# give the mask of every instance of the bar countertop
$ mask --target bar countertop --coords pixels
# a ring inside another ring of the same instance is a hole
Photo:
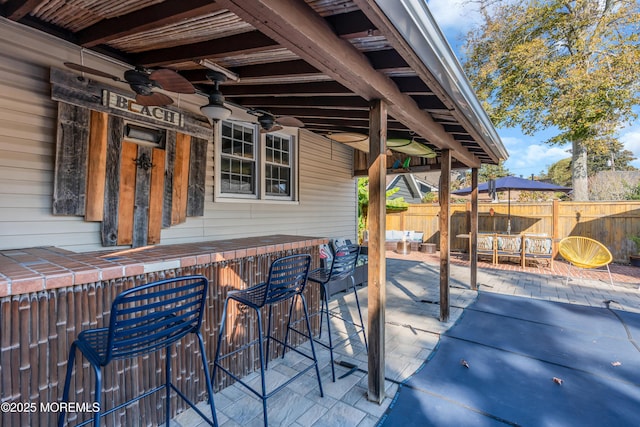
[[[78,253],[55,247],[43,247],[6,250],[0,251],[0,297],[23,294],[57,288],[91,283],[176,268],[207,264],[269,253],[319,245],[328,242],[328,238],[286,235],[265,236],[167,245],[158,245],[131,249]]]

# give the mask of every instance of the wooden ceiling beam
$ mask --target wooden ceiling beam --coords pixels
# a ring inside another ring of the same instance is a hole
[[[354,129],[358,129],[360,133],[368,134],[369,128],[369,121],[347,120],[319,119],[305,119],[303,122],[306,128],[324,129],[328,131],[337,127],[348,127]],[[388,123],[388,131],[408,131],[407,127],[396,121]]]
[[[230,97],[238,97],[245,96],[249,97],[264,96],[353,96],[352,92],[337,82],[331,81],[325,82],[314,82],[302,83],[282,84],[240,85],[230,85],[223,88],[224,95]]]
[[[347,115],[344,110],[325,108],[303,107],[291,107],[273,106],[268,110],[272,113],[281,116],[294,116],[301,119],[310,118],[330,118],[338,120],[364,119],[368,119],[369,115],[367,110],[360,109],[356,110],[350,110]]]
[[[159,27],[176,23],[188,19],[221,10],[221,6],[210,0],[169,0],[117,17],[103,20],[78,32],[76,35],[80,46],[91,47],[133,34],[151,30]]]
[[[455,140],[437,123],[426,113],[420,109],[413,99],[400,91],[393,81],[375,69],[370,61],[352,45],[338,36],[324,19],[319,16],[305,2],[293,2],[285,0],[255,0],[251,2],[240,0],[222,0],[227,8],[254,27],[297,55],[322,72],[328,75],[366,100],[382,99],[388,103],[391,115],[439,148],[454,150],[456,158],[462,161],[470,167],[480,167],[480,161],[477,157]]]
[[[3,5],[2,11],[2,15],[8,19],[15,21],[18,21],[26,16],[40,4],[43,0],[26,0],[28,1],[20,0],[10,0]]]
[[[213,59],[231,54],[238,55],[263,51],[278,47],[277,43],[267,37],[255,35],[259,31],[254,31],[238,35],[180,46],[149,51],[139,54],[136,59],[136,64],[148,66],[157,66],[183,62],[196,59]],[[328,26],[334,25],[335,36],[349,38],[355,35],[359,35],[364,31],[375,28],[364,14],[360,12],[352,12],[346,17],[354,20],[349,26],[345,18],[334,15],[324,18],[319,18]],[[227,0],[216,1],[217,9],[229,9]]]
[[[368,111],[369,103],[359,96],[325,97],[317,96],[315,97],[255,97],[237,98],[227,97],[228,101],[235,103],[248,108],[255,108],[262,107],[266,109],[273,107],[308,107],[327,108],[350,111],[348,110],[358,109]]]
[[[206,41],[143,52],[135,56],[134,60],[136,64],[146,66],[157,66],[216,57],[216,56],[233,54],[234,55],[248,54],[262,51],[272,49],[279,45],[269,37],[258,31],[251,31],[244,33],[235,35]]]

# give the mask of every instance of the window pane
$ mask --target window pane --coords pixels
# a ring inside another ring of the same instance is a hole
[[[266,166],[266,175],[265,179],[266,183],[266,191],[268,195],[283,196],[290,196],[290,168],[286,167],[281,167],[270,165]]]
[[[230,124],[226,122],[223,122],[222,127],[222,136],[230,138],[232,135],[232,128]]]
[[[284,138],[274,135],[267,135],[266,144],[266,156],[267,154],[266,162],[271,163],[275,163],[285,165],[289,164],[290,141],[288,138]]]

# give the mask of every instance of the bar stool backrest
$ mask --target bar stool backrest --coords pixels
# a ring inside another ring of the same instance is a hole
[[[339,279],[351,275],[355,267],[360,251],[360,246],[356,244],[352,244],[350,245],[342,246],[336,249],[332,263],[329,281]]]
[[[295,295],[301,293],[306,285],[311,261],[311,256],[307,254],[297,254],[280,258],[272,262],[269,270],[269,274],[266,286],[265,299],[263,304],[259,305],[271,304],[291,298]]]
[[[127,358],[155,351],[168,346],[189,333],[199,331],[201,324],[209,280],[202,276],[184,276],[155,282],[130,289],[119,294],[112,304],[106,351],[101,365],[107,365],[110,360]]]

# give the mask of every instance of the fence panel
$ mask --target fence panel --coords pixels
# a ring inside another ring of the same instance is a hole
[[[510,202],[511,233],[533,233],[546,234],[557,239],[572,235],[586,236],[599,241],[606,245],[612,253],[615,262],[628,263],[630,254],[635,254],[636,248],[629,236],[640,235],[640,202],[626,201],[622,202]],[[438,224],[439,204],[417,204],[410,205],[407,211],[387,214],[386,223],[387,230],[412,230],[424,232],[424,241],[437,244],[439,236]],[[499,203],[479,203],[479,232],[506,232],[509,213],[508,202]],[[468,233],[470,204],[451,204],[451,250],[468,250],[468,240],[454,236]],[[557,204],[557,217],[554,218],[554,204]]]

